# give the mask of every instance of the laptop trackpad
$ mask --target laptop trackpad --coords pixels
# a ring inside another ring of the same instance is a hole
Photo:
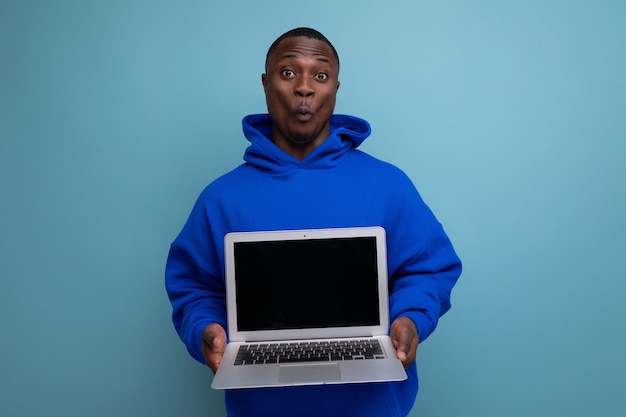
[[[337,381],[341,379],[339,365],[340,364],[332,363],[330,364],[313,364],[291,365],[286,365],[280,366],[279,375],[279,381],[288,383],[311,382]]]

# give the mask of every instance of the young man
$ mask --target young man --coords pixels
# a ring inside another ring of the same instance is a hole
[[[171,248],[166,269],[166,286],[173,308],[173,320],[178,333],[193,357],[216,371],[219,366],[226,343],[226,324],[223,245],[224,234],[233,231],[244,231],[364,226],[382,226],[387,232],[391,325],[390,332],[398,357],[407,369],[408,379],[404,382],[234,390],[225,392],[228,416],[406,416],[413,405],[418,388],[415,362],[417,345],[433,331],[439,317],[450,308],[450,292],[461,272],[461,264],[447,236],[406,175],[396,167],[376,159],[356,149],[370,133],[369,123],[353,116],[333,115],[338,88],[339,58],[333,46],[321,33],[309,28],[298,28],[283,34],[270,47],[262,80],[269,114],[247,116],[243,121],[244,134],[251,143],[244,156],[245,163],[210,184],[200,196],[187,222]]]

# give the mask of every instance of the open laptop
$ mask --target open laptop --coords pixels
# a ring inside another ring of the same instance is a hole
[[[216,389],[225,389],[393,381],[405,380],[407,376],[389,337],[388,292],[385,230],[379,227],[325,229],[230,233],[225,236],[225,268],[229,343],[211,386]]]

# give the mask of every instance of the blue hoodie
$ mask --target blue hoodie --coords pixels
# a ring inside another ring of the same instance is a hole
[[[382,226],[387,233],[391,322],[402,315],[411,318],[417,326],[420,342],[424,341],[436,327],[438,319],[450,308],[450,292],[461,272],[461,263],[442,227],[425,204],[409,178],[400,169],[356,149],[372,132],[367,121],[352,116],[332,115],[329,138],[301,161],[284,152],[271,141],[272,125],[268,114],[246,116],[243,121],[244,134],[251,143],[244,155],[245,163],[212,182],[200,195],[185,225],[171,247],[166,268],[166,286],[173,308],[174,325],[190,354],[201,363],[205,362],[201,349],[203,328],[212,323],[218,323],[226,329],[223,242],[225,234],[232,231],[246,231],[367,226]],[[333,416],[388,417],[407,416],[414,402],[418,387],[415,363],[407,369],[408,379],[403,382],[262,389],[227,390],[225,395],[227,412],[230,417]]]

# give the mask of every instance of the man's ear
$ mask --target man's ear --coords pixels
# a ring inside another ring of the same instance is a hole
[[[261,74],[262,83],[264,90],[267,90],[267,77],[265,73],[263,74]]]
[[[338,91],[340,86],[340,82],[338,80],[337,84],[336,91]]]

